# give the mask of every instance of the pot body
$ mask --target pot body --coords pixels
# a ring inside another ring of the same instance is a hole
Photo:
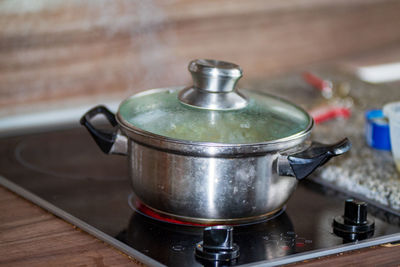
[[[86,127],[103,152],[110,154],[119,154],[128,156],[129,162],[130,178],[134,192],[142,204],[155,211],[180,220],[210,224],[232,224],[260,220],[270,216],[282,208],[295,189],[298,181],[305,178],[318,167],[324,164],[331,158],[342,154],[350,149],[352,143],[346,138],[334,144],[323,144],[308,140],[313,126],[312,119],[305,130],[295,135],[269,142],[245,144],[208,143],[180,140],[157,135],[144,131],[125,122],[118,112],[116,116],[103,106],[97,106],[88,111],[81,119],[81,123]],[[114,132],[110,133],[96,128],[90,121],[98,114],[103,114],[114,128]]]
[[[251,99],[239,92],[235,86],[243,71],[237,64],[214,60],[193,60],[188,66],[193,78],[193,86],[182,89],[176,88],[166,88],[150,90],[131,97],[122,102],[116,116],[103,106],[97,106],[87,112],[80,121],[88,130],[104,153],[128,155],[130,167],[130,177],[135,194],[143,204],[156,211],[184,221],[207,223],[219,223],[253,221],[270,216],[282,208],[296,187],[298,179],[303,179],[334,156],[342,154],[350,148],[350,142],[346,139],[329,146],[312,141],[308,147],[304,147],[305,140],[309,137],[314,121],[307,112],[291,103],[276,97],[253,93]],[[112,133],[97,129],[90,121],[98,114],[102,114],[114,128]],[[210,137],[198,138],[195,134],[200,130],[207,133],[216,131],[231,138],[214,139]],[[236,139],[237,135],[245,139]],[[194,121],[200,123],[190,124]]]
[[[253,221],[267,217],[281,209],[297,186],[297,178],[279,175],[277,166],[279,155],[277,151],[254,155],[214,157],[183,154],[172,151],[161,150],[156,147],[141,144],[130,138],[128,142],[128,150],[130,170],[130,178],[134,192],[141,202],[154,210],[184,221],[207,223],[238,222]]]

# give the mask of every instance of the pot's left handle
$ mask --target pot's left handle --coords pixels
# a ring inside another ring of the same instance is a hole
[[[85,126],[95,141],[102,151],[107,154],[114,154],[127,155],[127,146],[128,142],[127,137],[121,134],[117,126],[118,124],[113,113],[104,106],[99,105],[93,108],[86,112],[81,118],[80,123]],[[114,131],[110,132],[105,131],[97,128],[90,122],[98,114],[104,115],[110,124],[114,127]]]
[[[351,147],[351,143],[348,138],[344,138],[344,139],[334,144],[323,144],[316,142],[312,142],[310,146],[305,150],[301,152],[289,155],[281,155],[278,161],[278,171],[279,175],[288,176],[293,176],[300,180],[304,179],[314,171],[318,167],[324,164],[333,157],[338,156],[348,151]]]

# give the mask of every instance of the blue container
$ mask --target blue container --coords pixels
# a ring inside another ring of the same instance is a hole
[[[368,145],[374,148],[384,150],[391,150],[390,135],[389,126],[388,122],[383,113],[382,110],[370,110],[365,113],[366,124],[365,127],[365,134]]]

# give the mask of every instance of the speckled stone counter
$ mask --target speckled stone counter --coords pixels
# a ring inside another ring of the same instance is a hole
[[[339,119],[315,125],[312,136],[313,140],[329,143],[337,141],[344,137],[348,137],[352,143],[352,149],[343,156],[335,158],[314,173],[311,178],[337,188],[352,192],[389,208],[400,212],[400,175],[395,166],[391,152],[372,149],[366,144],[364,132],[364,114],[367,109],[380,108],[387,102],[400,101],[400,83],[373,85],[358,80],[354,75],[341,71],[336,68],[325,68],[323,69],[314,69],[313,72],[326,79],[338,82],[345,82],[349,84],[351,89],[350,94],[354,100],[353,113],[349,120]],[[249,87],[279,95],[300,105],[308,110],[323,102],[323,98],[318,91],[307,84],[303,81],[300,73],[295,73],[291,75],[266,81],[253,81],[247,84],[243,81],[243,87]]]

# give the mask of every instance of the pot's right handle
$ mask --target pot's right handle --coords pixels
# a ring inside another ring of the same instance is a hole
[[[331,158],[342,154],[348,151],[351,147],[351,143],[348,138],[344,138],[344,139],[334,144],[329,145],[323,144],[316,142],[312,142],[310,146],[305,150],[301,152],[286,156],[281,156],[278,165],[278,169],[279,175],[289,176],[293,176],[300,180],[305,178],[313,172],[317,167],[321,166],[327,162]]]
[[[94,140],[103,152],[107,154],[114,154],[127,155],[127,137],[121,134],[118,128],[116,127],[118,124],[113,113],[104,106],[99,105],[93,108],[85,113],[82,117],[80,121],[81,124],[86,127],[86,128],[92,136]],[[104,115],[108,121],[114,128],[114,132],[107,132],[103,130],[97,128],[90,122],[98,113]]]

